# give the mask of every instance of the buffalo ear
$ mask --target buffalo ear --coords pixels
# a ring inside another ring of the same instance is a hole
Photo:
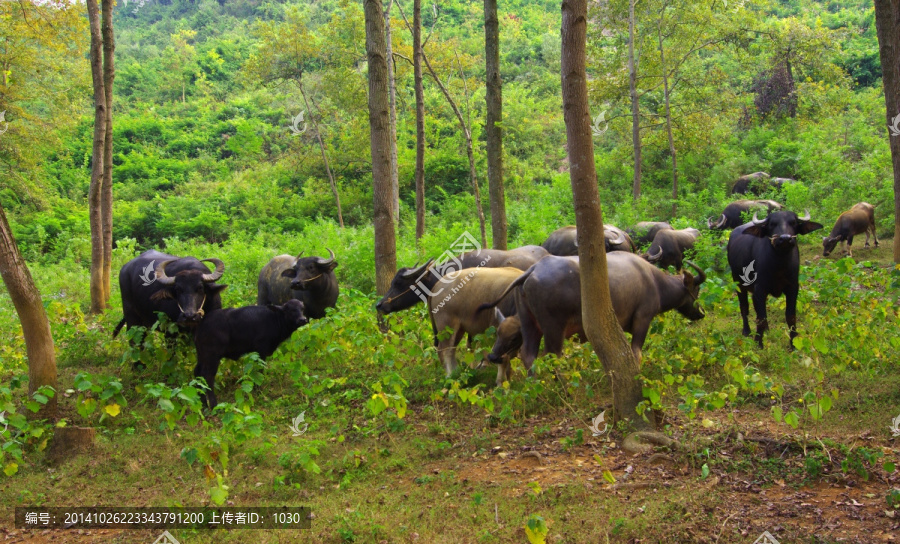
[[[296,277],[296,270],[293,268],[289,268],[285,270],[280,274],[281,277],[294,278]]]
[[[217,294],[226,289],[229,286],[226,284],[207,284],[207,286],[210,292],[210,294]]]
[[[823,225],[817,222],[800,220],[798,228],[798,234],[804,235],[819,229],[823,229]]]
[[[325,270],[323,271],[330,271],[335,269],[338,265],[339,264],[335,261],[334,261],[323,267],[319,267]]]
[[[694,287],[694,278],[692,274],[686,270],[682,270],[683,280],[684,285],[689,291],[693,291]]]
[[[166,299],[172,299],[174,298],[173,294],[170,289],[162,289],[151,295],[150,300],[155,301],[160,301]]]
[[[758,224],[754,224],[748,227],[744,230],[744,234],[752,235],[759,237],[766,237],[767,220]]]

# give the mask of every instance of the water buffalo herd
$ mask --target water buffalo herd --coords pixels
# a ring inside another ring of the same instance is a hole
[[[487,359],[498,365],[497,385],[510,378],[510,359],[518,354],[529,374],[543,338],[544,352],[561,355],[564,338],[584,335],[581,307],[580,269],[575,226],[565,226],[551,233],[541,246],[531,245],[509,250],[478,249],[445,259],[400,269],[375,307],[380,315],[406,310],[425,301],[439,358],[448,376],[457,368],[455,352],[464,335],[471,339],[495,325],[497,338]],[[218,284],[226,269],[222,260],[179,257],[150,249],[123,265],[119,277],[124,316],[115,329],[153,326],[160,311],[193,338],[198,360],[193,375],[204,378],[209,388],[203,401],[215,408],[214,380],[222,357],[234,359],[254,351],[264,360],[308,320],[326,317],[326,309],[335,307],[339,293],[334,252],[328,249],[329,257],[277,255],[262,267],[258,277],[257,306],[223,309],[220,294],[228,285]],[[626,231],[608,224],[604,228],[609,282],[614,312],[623,330],[632,334],[631,347],[638,362],[653,318],[674,309],[691,321],[705,317],[697,301],[706,273],[684,256],[702,234],[696,228],[675,229],[666,222],[639,222]],[[757,315],[755,340],[761,348],[767,325],[766,298],[785,296],[790,350],[796,335],[796,304],[799,291],[799,253],[797,237],[824,227],[806,215],[800,217],[773,200],[739,200],[728,204],[717,221],[707,220],[709,230],[732,229],[725,251],[737,290],[744,335],[749,337],[749,298]],[[864,202],[841,214],[829,236],[823,238],[824,256],[828,256],[839,242],[846,242],[848,254],[855,234],[875,235],[874,206]],[[769,176],[761,172],[740,178],[744,188]],[[759,220],[761,210],[769,214]]]

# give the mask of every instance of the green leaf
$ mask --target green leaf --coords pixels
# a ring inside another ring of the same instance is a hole
[[[777,423],[781,423],[783,415],[782,410],[780,406],[773,406],[772,409],[772,413],[773,417]]]
[[[210,497],[213,502],[217,505],[223,505],[227,499],[228,495],[227,486],[216,486],[211,488],[210,489]]]
[[[799,426],[799,416],[796,411],[792,410],[788,414],[784,416],[784,421],[790,426],[795,429]]]
[[[525,527],[526,536],[530,544],[545,544],[547,535],[549,531],[544,518],[538,515],[531,514],[526,522]]]
[[[3,471],[6,476],[12,476],[17,473],[18,469],[18,464],[14,462],[10,462],[4,467]]]
[[[193,465],[196,460],[198,456],[198,451],[194,448],[183,448],[180,455],[182,459],[184,459],[189,465]]]
[[[116,417],[120,412],[120,407],[117,403],[113,403],[104,407],[104,411],[112,417]]]
[[[611,484],[615,484],[616,480],[612,473],[608,470],[603,470],[602,473],[603,478],[609,483]]]
[[[830,350],[825,340],[822,336],[814,336],[812,342],[813,345],[818,352],[824,355],[828,354]]]
[[[895,463],[888,461],[883,464],[883,468],[885,472],[889,473],[893,473],[896,469],[896,467]]]
[[[704,463],[701,468],[701,474],[703,479],[705,479],[709,476],[710,472],[710,470],[708,466],[708,464]]]
[[[169,413],[175,410],[174,404],[170,400],[166,399],[159,399],[158,404],[159,408],[165,412]]]

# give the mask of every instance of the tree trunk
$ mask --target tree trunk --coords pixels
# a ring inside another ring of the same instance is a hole
[[[636,66],[634,50],[635,28],[635,6],[636,0],[630,0],[629,7],[629,54],[628,59],[629,81],[632,110],[632,126],[633,148],[634,167],[633,186],[633,197],[634,201],[639,200],[641,193],[641,147],[639,117],[640,115],[636,79]]]
[[[316,114],[312,112],[310,105],[302,85],[302,80],[298,80],[298,84],[300,92],[312,123],[321,153],[324,166],[326,171],[336,204],[339,223],[339,227],[343,228],[344,224],[342,216],[342,209],[340,201],[339,194],[327,156],[324,144],[316,118]]]
[[[93,82],[95,115],[92,154],[92,169],[89,190],[89,220],[91,232],[90,313],[101,313],[106,307],[103,266],[104,262],[103,227],[102,199],[104,179],[105,145],[107,114],[102,56],[102,42],[99,12],[96,0],[88,0],[86,3],[88,12],[91,37],[90,60]]]
[[[384,12],[386,43],[386,55],[389,83],[390,113],[390,131],[392,168],[391,173],[392,201],[392,213],[395,222],[399,222],[399,178],[397,150],[397,127],[395,70],[393,58],[390,17],[392,1],[388,0]]]
[[[875,16],[881,63],[888,125],[897,127],[900,123],[893,122],[900,116],[900,0],[875,0]],[[900,264],[900,135],[891,131],[889,142],[891,152],[894,178],[894,219],[893,256],[894,262]]]
[[[57,373],[54,344],[48,319],[39,293],[35,285],[29,270],[17,247],[2,206],[0,206],[0,274],[14,306],[22,328],[28,361],[29,373],[29,396],[42,386],[48,385],[57,390]],[[57,406],[57,395],[54,395],[35,416],[41,418],[55,417]]]
[[[616,419],[629,419],[637,426],[646,426],[646,422],[636,416],[636,408],[643,398],[641,385],[636,378],[639,372],[639,366],[614,313],[608,283],[607,261],[603,240],[603,222],[595,168],[591,124],[587,98],[586,61],[587,0],[564,0],[562,4],[562,79],[562,92],[570,168],[570,174],[576,218],[577,236],[581,272],[582,318],[587,337],[610,377]]]
[[[102,0],[101,8],[102,12],[102,29],[104,60],[103,68],[104,92],[106,107],[106,120],[103,162],[103,184],[100,199],[103,248],[103,277],[102,284],[104,295],[105,307],[109,309],[111,296],[111,267],[113,236],[112,212],[113,204],[112,181],[113,159],[113,126],[112,122],[113,86],[115,75],[114,53],[115,49],[115,39],[114,34],[112,0]]]
[[[486,73],[486,147],[493,248],[507,250],[507,225],[503,179],[502,136],[502,83],[500,75],[499,46],[499,25],[497,13],[497,0],[484,0],[485,51]]]
[[[666,126],[673,171],[672,208],[671,216],[675,217],[677,210],[678,186],[677,156],[673,138],[670,104],[670,95],[668,83],[668,75],[666,71],[666,67],[661,29],[661,19],[658,24],[658,37],[660,56],[660,60],[664,90],[666,121]]]
[[[424,172],[425,135],[424,118],[424,102],[422,64],[421,11],[421,0],[414,0],[413,13],[413,52],[414,82],[416,109],[416,146],[415,179],[416,201],[416,241],[420,240],[425,232]]]
[[[479,221],[482,247],[487,247],[486,240],[486,235],[485,220],[481,200],[480,190],[478,186],[471,133],[461,111],[446,88],[436,74],[423,50],[422,57],[430,74],[437,84],[453,110],[463,130],[466,140],[466,148],[470,171],[470,180],[472,184],[475,198],[477,214]]]
[[[373,185],[373,211],[374,219],[376,291],[379,296],[384,295],[388,290],[396,270],[396,250],[395,225],[392,215],[392,205],[390,135],[390,107],[384,21],[381,0],[364,0],[364,7],[366,30],[366,49],[368,64],[368,97]]]

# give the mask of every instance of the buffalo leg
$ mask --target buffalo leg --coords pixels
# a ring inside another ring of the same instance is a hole
[[[785,310],[785,316],[789,331],[789,351],[794,351],[793,339],[799,335],[796,329],[796,307],[799,289],[799,287],[790,287],[785,290],[786,307]]]
[[[215,378],[221,359],[221,357],[205,353],[204,354],[198,353],[198,361],[194,371],[194,376],[204,378],[209,388],[209,392],[201,397],[205,405],[211,409],[216,407],[217,401],[214,391],[214,387]]]
[[[756,326],[757,324],[755,339],[761,349],[763,346],[763,334],[768,328],[766,304],[766,290],[762,289],[754,290],[753,297],[753,304],[757,319],[756,320]]]
[[[501,387],[504,381],[510,381],[511,369],[510,357],[508,355],[503,357],[503,358],[499,365],[497,365],[497,369],[496,386]]]
[[[846,240],[847,246],[847,250],[848,256],[852,257],[852,247],[853,235],[851,234]]]
[[[642,347],[649,330],[649,326],[639,329],[635,328],[632,337],[631,346],[636,362],[640,366],[642,358]]]
[[[749,311],[748,291],[744,289],[740,288],[738,290],[738,296],[740,309],[743,325],[742,332],[743,336],[749,336],[751,332],[748,321]]]
[[[444,364],[446,375],[449,376],[456,370],[457,364],[455,355],[457,347],[461,341],[462,337],[465,333],[460,327],[453,331],[448,339],[439,342],[438,348],[440,361]]]
[[[541,340],[543,335],[533,315],[526,311],[519,314],[521,323],[520,327],[523,339],[522,347],[520,349],[520,357],[526,370],[531,374],[531,369],[534,361],[537,356]]]

